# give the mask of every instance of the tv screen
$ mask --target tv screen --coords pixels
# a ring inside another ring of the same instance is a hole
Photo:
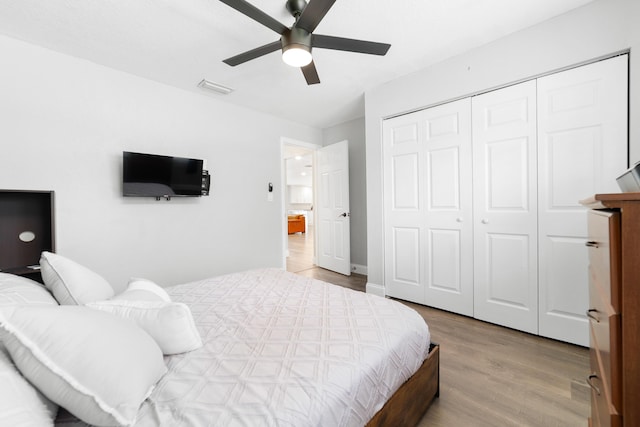
[[[123,196],[155,197],[192,196],[201,196],[202,190],[203,160],[159,155],[130,152],[124,151],[123,156]]]

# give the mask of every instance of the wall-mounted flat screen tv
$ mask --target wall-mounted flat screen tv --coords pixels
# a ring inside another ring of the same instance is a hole
[[[123,151],[123,196],[128,196],[166,198],[181,196],[202,196],[203,160]]]

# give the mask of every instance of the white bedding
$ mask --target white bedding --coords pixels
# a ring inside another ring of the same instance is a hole
[[[191,309],[205,346],[197,350],[164,358],[169,370],[140,409],[136,426],[277,426],[281,427],[324,426],[361,426],[367,423],[399,386],[417,370],[428,354],[430,337],[428,328],[420,314],[400,303],[275,269],[265,269],[232,274],[167,288],[173,301],[186,303]],[[56,425],[76,424],[63,414]]]

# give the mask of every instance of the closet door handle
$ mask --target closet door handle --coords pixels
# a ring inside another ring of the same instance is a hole
[[[601,393],[599,388],[593,383],[593,379],[599,379],[597,375],[596,374],[592,374],[587,377],[587,382],[591,388],[595,391],[597,395],[600,395]]]
[[[585,244],[585,246],[590,247],[598,248],[598,242],[596,241],[587,241]]]
[[[456,217],[456,222],[461,223],[463,222],[463,218],[459,217],[457,219]]]
[[[489,220],[487,219],[482,219],[481,222],[483,224],[488,224],[489,222]]]
[[[597,309],[588,309],[586,312],[587,317],[594,320],[595,322],[600,323],[600,322],[599,318],[594,314],[599,312],[598,311]]]

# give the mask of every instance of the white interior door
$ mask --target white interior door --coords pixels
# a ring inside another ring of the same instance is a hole
[[[628,91],[627,82],[628,56],[624,55],[544,77],[538,80],[538,111],[539,187],[539,260],[540,266],[539,289],[539,333],[543,336],[589,346],[589,327],[585,313],[588,307],[588,266],[586,209],[577,202],[596,193],[620,192],[615,179],[627,168],[627,113]]]
[[[387,120],[383,123],[385,216],[385,291],[387,295],[439,308],[469,316],[473,316],[473,256],[471,170],[471,102],[468,98]]]
[[[476,318],[536,334],[538,329],[537,205],[536,152],[536,81],[530,81],[474,97],[472,101],[473,129],[474,199],[474,312]]]
[[[425,303],[431,306],[473,317],[473,230],[472,175],[471,118],[471,98],[466,98],[458,101],[431,108],[424,111],[425,132],[423,145],[426,170],[425,176],[426,180],[424,188],[426,192],[425,207],[426,275]]]
[[[384,209],[385,273],[385,295],[422,304],[425,303],[424,261],[425,257],[424,228],[424,202],[423,198],[424,176],[424,158],[421,146],[425,131],[424,112],[416,112],[383,121],[383,177]]]
[[[348,141],[343,141],[316,150],[317,172],[317,235],[318,243],[317,262],[318,266],[346,275],[351,275],[350,248],[350,222],[349,187]]]

